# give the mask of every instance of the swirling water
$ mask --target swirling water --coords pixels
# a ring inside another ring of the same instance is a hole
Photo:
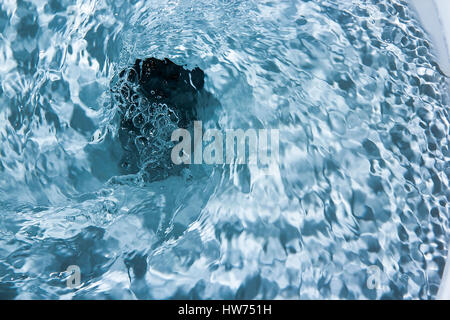
[[[165,1],[58,0],[15,1],[7,0],[0,3],[0,297],[12,299],[65,299],[268,298],[335,298],[348,299],[401,298],[433,298],[438,290],[449,242],[448,199],[449,149],[448,88],[433,55],[432,46],[409,8],[400,0],[344,1],[340,0],[292,1],[175,0]],[[280,157],[269,177],[254,168],[243,170],[222,166],[191,165],[189,173],[150,183],[137,176],[120,176],[116,167],[117,118],[110,94],[110,82],[120,69],[141,57],[167,58],[191,68],[197,65],[206,72],[206,87],[220,103],[202,120],[228,128],[278,128],[280,132]],[[79,265],[82,283],[76,288],[66,287],[68,265]],[[368,284],[373,269],[380,272],[376,289]]]

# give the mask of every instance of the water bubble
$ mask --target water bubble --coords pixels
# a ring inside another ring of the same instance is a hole
[[[133,118],[135,114],[136,110],[136,106],[135,104],[131,104],[128,109],[125,115],[126,118],[129,119]]]
[[[145,118],[143,114],[142,113],[138,113],[133,119],[133,123],[136,128],[141,128],[145,123]]]
[[[152,122],[148,122],[144,124],[145,125],[141,127],[140,131],[142,135],[148,138],[153,136],[153,132],[155,128]]]
[[[135,138],[135,143],[136,147],[140,152],[147,146],[148,142],[148,140],[143,136],[139,136]]]

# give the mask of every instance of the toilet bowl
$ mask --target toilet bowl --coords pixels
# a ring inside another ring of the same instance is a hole
[[[431,0],[427,1],[419,0],[409,0],[410,5],[412,6],[429,37],[433,44],[440,69],[447,77],[450,85],[450,1],[446,0]],[[450,254],[448,254],[446,265],[441,282],[437,297],[437,299],[450,299]]]

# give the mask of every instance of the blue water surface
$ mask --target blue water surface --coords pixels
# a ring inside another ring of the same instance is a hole
[[[403,0],[234,1],[230,0],[202,0],[136,1],[88,0],[12,1],[0,1],[0,299],[171,299],[175,298],[318,299],[434,298],[439,286],[449,242],[448,183],[449,140],[448,87],[434,57],[432,44]],[[229,165],[190,165],[182,174],[149,183],[139,174],[122,176],[117,168],[121,153],[117,146],[118,116],[110,91],[110,82],[118,72],[139,58],[152,57],[169,59],[190,69],[198,65],[206,74],[205,88],[220,102],[200,116],[205,127],[280,129],[280,158],[270,166],[271,175],[257,167]],[[80,266],[81,283],[74,288],[67,285],[69,265]]]

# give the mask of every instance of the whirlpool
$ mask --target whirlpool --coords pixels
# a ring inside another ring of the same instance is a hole
[[[0,5],[0,299],[34,300],[81,299],[145,300],[188,299],[301,300],[450,299],[449,151],[450,2],[443,0],[166,0],[1,0]]]

